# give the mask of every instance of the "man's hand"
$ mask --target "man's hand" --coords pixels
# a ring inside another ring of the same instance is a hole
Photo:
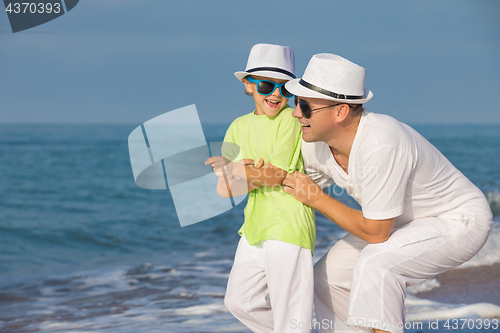
[[[283,190],[287,193],[293,195],[296,199],[300,201],[304,204],[313,207],[314,203],[323,193],[320,187],[308,176],[302,173],[295,171],[295,172],[288,174],[283,182]]]

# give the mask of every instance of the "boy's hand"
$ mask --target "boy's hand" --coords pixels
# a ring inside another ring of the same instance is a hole
[[[264,162],[263,163],[263,158],[260,158],[258,162],[254,165],[254,162],[256,162],[252,159],[243,159],[244,166],[245,165],[256,166],[254,167],[259,168],[261,168],[263,166]]]
[[[235,163],[221,156],[214,156],[206,160],[205,165],[211,164],[214,172],[215,172],[216,176],[220,177],[224,177],[224,176],[228,177],[232,175],[232,170],[231,166]],[[254,165],[255,160],[251,159],[242,159],[237,163],[245,165],[254,166],[261,169],[264,164],[263,160],[261,157],[258,162]],[[222,168],[224,168],[224,173],[222,169]]]
[[[221,156],[213,156],[215,157],[208,158],[206,162],[205,161],[205,165],[207,165],[211,164],[213,170],[218,177],[227,177],[231,175],[231,173],[228,167],[232,162],[229,160]],[[221,169],[224,168],[224,170]]]

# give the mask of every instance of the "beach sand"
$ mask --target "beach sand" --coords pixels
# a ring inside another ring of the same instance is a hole
[[[444,303],[460,304],[490,303],[500,306],[500,263],[491,265],[466,268],[457,268],[441,274],[436,277],[440,284],[440,287],[428,291],[415,294],[418,298],[423,298]]]

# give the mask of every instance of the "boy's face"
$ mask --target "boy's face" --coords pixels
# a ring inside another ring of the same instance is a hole
[[[267,115],[268,117],[272,117],[276,116],[279,112],[288,102],[288,98],[284,98],[280,93],[279,88],[275,89],[272,94],[268,95],[261,95],[257,90],[256,84],[243,79],[246,89],[251,94],[254,99],[256,108],[255,113],[257,115]],[[284,80],[260,76],[256,76],[252,75],[251,77],[257,80],[262,80],[271,81],[277,83],[285,83],[289,80]]]

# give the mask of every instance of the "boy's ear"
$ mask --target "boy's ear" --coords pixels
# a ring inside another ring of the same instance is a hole
[[[245,87],[248,93],[252,94],[253,92],[253,87],[251,83],[245,78],[243,78],[242,81],[245,85]]]

